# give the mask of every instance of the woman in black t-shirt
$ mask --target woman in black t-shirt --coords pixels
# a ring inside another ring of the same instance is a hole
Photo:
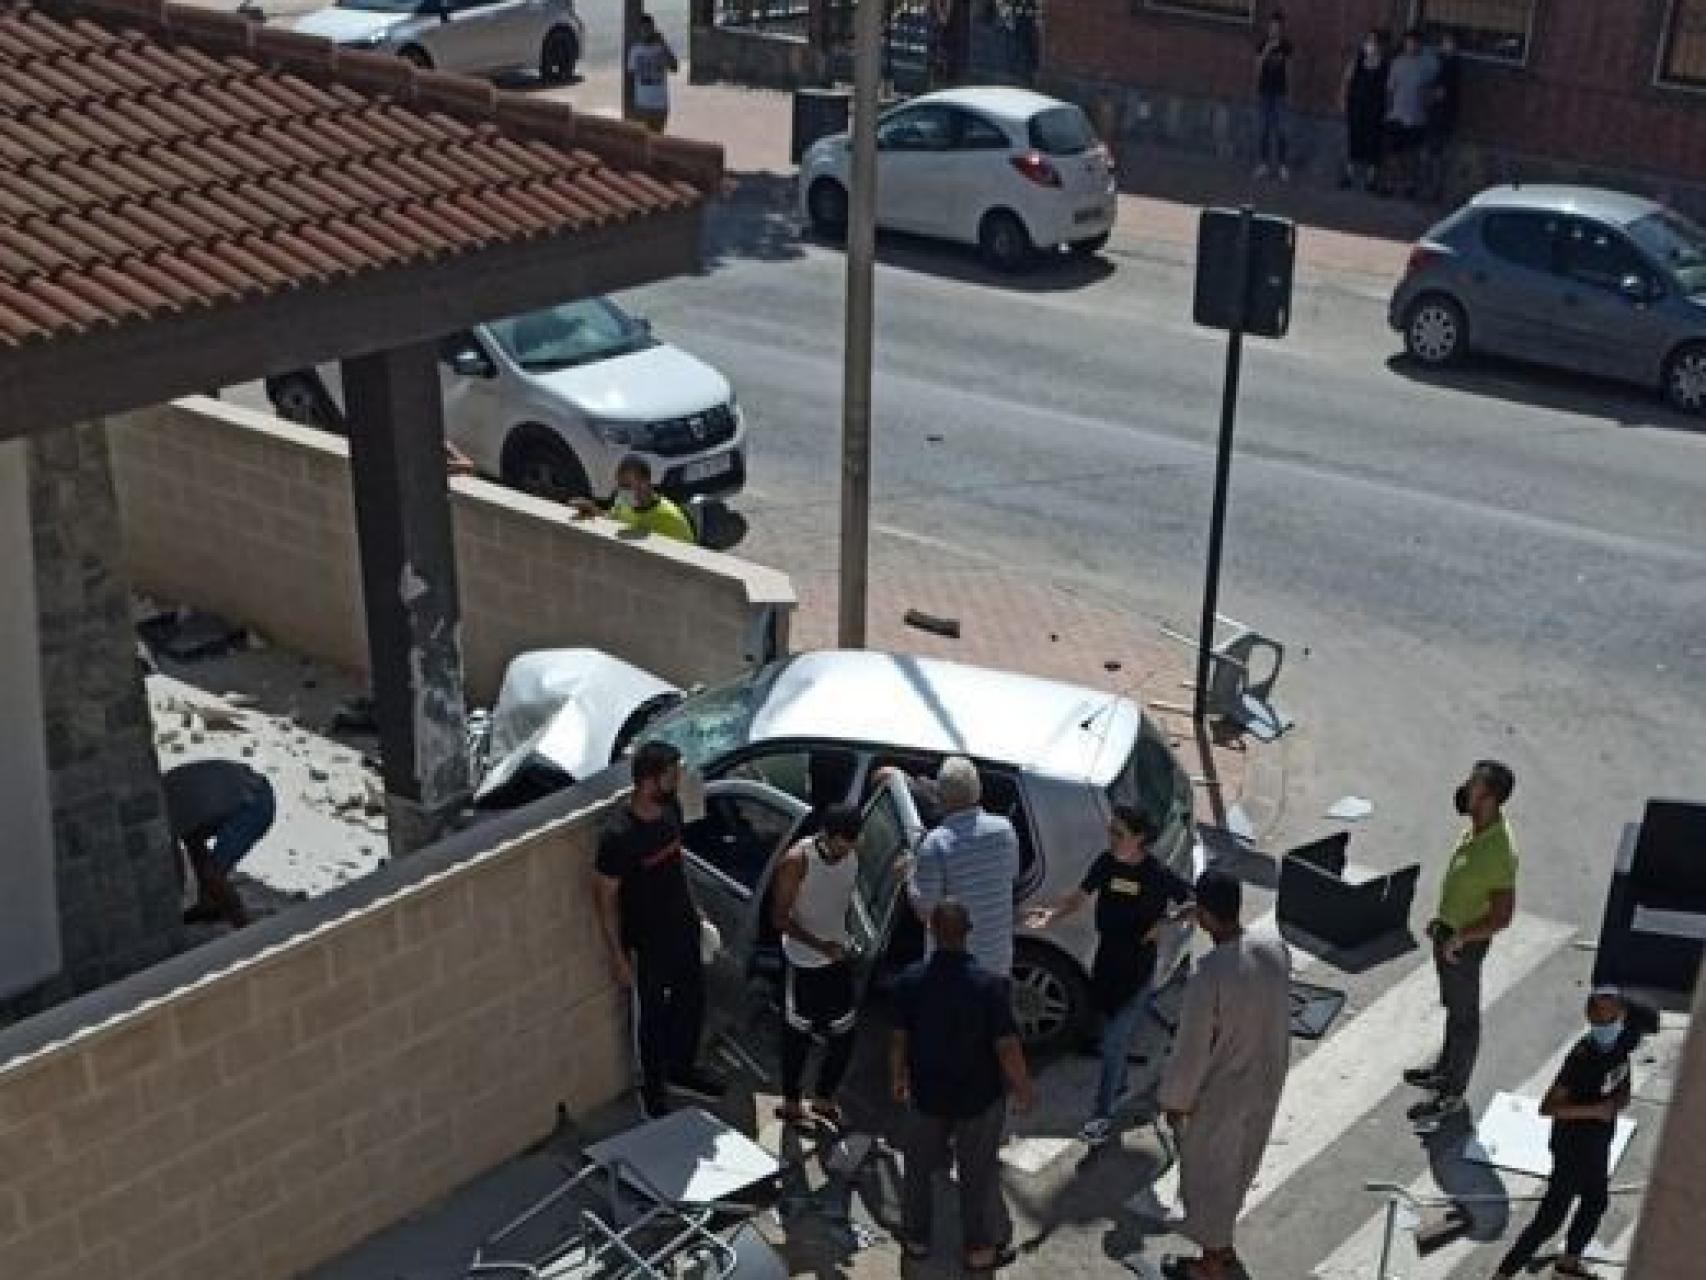
[[[1099,941],[1092,969],[1092,992],[1104,1019],[1101,1077],[1094,1112],[1079,1134],[1090,1145],[1100,1145],[1112,1136],[1112,1114],[1124,1091],[1130,1042],[1144,1010],[1156,960],[1156,940],[1163,922],[1174,917],[1173,908],[1190,901],[1190,886],[1148,854],[1148,846],[1158,832],[1148,816],[1129,806],[1116,806],[1108,828],[1110,847],[1092,865],[1078,888],[1054,905],[1037,909],[1026,919],[1029,928],[1040,929],[1079,910],[1094,897]]]
[[[1553,1265],[1559,1276],[1593,1277],[1581,1258],[1608,1207],[1610,1160],[1617,1118],[1631,1098],[1630,1057],[1643,1035],[1656,1028],[1656,1014],[1629,1004],[1615,987],[1597,987],[1587,1002],[1588,1029],[1567,1056],[1557,1078],[1542,1101],[1541,1112],[1552,1119],[1551,1150],[1554,1162],[1546,1193],[1530,1225],[1517,1240],[1496,1273],[1500,1277],[1515,1277],[1557,1232],[1575,1202],[1576,1209],[1567,1234],[1565,1251]]]

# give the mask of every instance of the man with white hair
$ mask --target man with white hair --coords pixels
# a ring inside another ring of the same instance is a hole
[[[957,756],[946,759],[938,770],[937,785],[944,817],[919,847],[910,894],[914,908],[926,924],[935,905],[949,898],[964,904],[971,918],[970,952],[981,967],[1005,982],[1011,975],[1015,918],[1014,887],[1020,871],[1021,855],[1016,833],[1008,819],[988,813],[981,807],[982,789],[978,772],[970,760]]]

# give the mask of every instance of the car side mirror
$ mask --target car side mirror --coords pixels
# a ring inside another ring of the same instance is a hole
[[[467,347],[458,350],[451,355],[449,362],[450,369],[458,376],[476,378],[489,378],[495,376],[495,369],[487,356],[477,348]]]

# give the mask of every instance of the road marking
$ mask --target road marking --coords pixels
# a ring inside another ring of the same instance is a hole
[[[1421,1060],[1437,1041],[1437,1018],[1421,1015],[1437,1006],[1436,979],[1432,965],[1424,962],[1289,1072],[1272,1136],[1260,1170],[1242,1211],[1248,1216],[1288,1180],[1328,1149],[1342,1134],[1381,1103],[1397,1087],[1403,1069]],[[1531,973],[1576,931],[1572,925],[1521,913],[1511,927],[1496,940],[1483,972],[1483,1007],[1488,1007]]]
[[[1387,1216],[1384,1206],[1310,1273],[1315,1280],[1368,1280],[1376,1275]],[[1444,1280],[1483,1243],[1462,1237],[1418,1260],[1400,1273],[1408,1280]],[[1549,1055],[1541,1069],[1514,1091],[1520,1095],[1537,1096],[1550,1087],[1562,1062],[1580,1036],[1574,1032],[1564,1044]],[[1407,1189],[1410,1194],[1423,1199],[1440,1197],[1443,1192],[1429,1171],[1412,1182]],[[1544,1182],[1505,1172],[1499,1176],[1512,1182],[1510,1194],[1526,1194]],[[1510,1228],[1525,1226],[1535,1207],[1531,1202],[1510,1205]],[[1411,1257],[1414,1237],[1400,1229],[1395,1235],[1396,1256]]]

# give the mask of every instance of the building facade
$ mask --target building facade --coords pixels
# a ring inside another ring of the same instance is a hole
[[[1366,30],[1381,29],[1393,40],[1409,27],[1455,32],[1464,55],[1461,118],[1449,176],[1450,194],[1459,196],[1496,181],[1586,180],[1664,196],[1698,214],[1706,211],[1706,0],[1050,0],[1043,21],[1042,86],[1101,111],[1121,142],[1179,147],[1234,158],[1254,154],[1255,51],[1269,14],[1283,7],[1295,49],[1291,93],[1294,170],[1314,181],[1338,175],[1345,147],[1340,95],[1343,72]]]

